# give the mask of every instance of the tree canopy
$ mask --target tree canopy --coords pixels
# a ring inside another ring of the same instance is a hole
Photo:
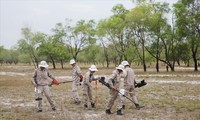
[[[34,32],[29,28],[26,27],[21,29],[23,38],[19,40],[15,48],[7,50],[2,46],[0,46],[0,63],[9,63],[9,64],[21,62],[30,64],[33,63],[37,67],[40,60],[45,59],[52,64],[56,70],[56,63],[60,63],[63,69],[64,63],[72,58],[79,61],[88,62],[95,64],[100,63],[106,63],[106,67],[109,67],[110,63],[117,65],[123,60],[128,60],[130,64],[134,63],[143,65],[144,72],[148,70],[148,64],[155,63],[155,68],[158,73],[161,63],[166,66],[167,71],[169,67],[171,71],[175,71],[175,64],[180,65],[183,63],[188,66],[192,64],[196,72],[198,69],[198,58],[200,58],[200,49],[199,51],[200,43],[200,4],[198,0],[180,0],[170,8],[168,3],[164,2],[155,2],[151,0],[136,0],[137,4],[134,8],[128,10],[121,4],[116,5],[110,10],[114,13],[109,17],[96,22],[93,20],[80,20],[74,26],[69,19],[64,23],[57,23],[53,29],[52,27],[52,34],[48,34],[40,32]]]

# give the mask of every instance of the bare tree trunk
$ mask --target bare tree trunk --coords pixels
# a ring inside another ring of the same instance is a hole
[[[63,63],[64,65],[63,60],[61,60],[61,68],[63,69],[64,68],[63,65]]]
[[[109,56],[107,50],[107,49],[102,41],[103,48],[104,54],[104,56],[106,61],[106,65],[108,69],[109,67]]]
[[[194,71],[198,71],[198,65],[196,56],[197,50],[192,50],[192,55],[194,63]]]
[[[159,72],[159,60],[160,59],[156,58],[156,71]]]
[[[144,44],[145,42],[144,37],[144,33],[142,33],[142,59],[144,72],[148,71],[146,70],[146,66],[145,55],[145,48]]]
[[[56,68],[55,62],[52,56],[50,56],[51,62],[52,60],[53,69],[57,69]]]
[[[158,37],[157,41],[156,45],[157,43],[156,48],[156,69],[158,73],[159,71],[159,47],[158,49],[159,45],[159,39]]]

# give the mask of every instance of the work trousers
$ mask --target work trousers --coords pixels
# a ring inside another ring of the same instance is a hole
[[[83,86],[83,95],[85,98],[85,104],[88,104],[88,102],[93,103],[94,103],[92,93],[92,86],[84,85]]]
[[[138,100],[137,100],[135,88],[131,85],[126,85],[124,86],[125,92],[125,96],[129,97],[127,96],[130,95],[130,97],[135,104],[138,104]],[[127,99],[123,99],[123,102],[121,103],[125,104],[125,100]]]
[[[117,105],[117,109],[121,109],[122,108],[122,104],[121,99],[118,93],[118,91],[114,90],[110,90],[110,96],[109,101],[107,105],[107,109],[111,109],[115,101]]]
[[[38,97],[41,98],[43,97],[43,93],[45,95],[48,101],[51,106],[51,108],[55,108],[55,106],[54,102],[51,97],[52,97],[51,93],[49,89],[49,86],[47,85],[43,86],[37,86],[37,87],[41,92],[42,93],[38,93]],[[41,110],[42,110],[42,100],[39,100],[38,103],[38,109]]]
[[[80,97],[78,93],[78,89],[79,83],[78,85],[76,81],[73,81],[72,84],[72,98],[73,98],[75,102],[80,102],[81,101]]]

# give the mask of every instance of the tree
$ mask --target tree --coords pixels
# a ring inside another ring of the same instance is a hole
[[[143,4],[143,5],[138,6],[131,10],[126,16],[126,20],[129,24],[129,28],[132,32],[132,33],[135,38],[133,38],[134,42],[131,42],[135,44],[134,46],[135,46],[137,53],[142,62],[144,71],[146,72],[147,66],[146,68],[145,53],[145,47],[146,35],[148,31],[147,30],[147,24],[149,24],[148,16],[151,15],[152,7],[148,5]],[[141,50],[142,50],[142,53],[138,52]],[[141,49],[140,47],[139,45],[141,45]],[[137,40],[139,41],[136,41]]]
[[[110,61],[109,56],[108,52],[109,53],[108,45],[111,43],[106,39],[105,35],[106,37],[106,33],[105,29],[106,27],[105,20],[101,20],[101,22],[100,20],[97,26],[96,34],[101,44],[103,50],[103,54],[106,61],[106,67],[109,68]]]
[[[127,30],[127,24],[125,20],[125,14],[129,11],[125,9],[123,5],[119,4],[112,8],[112,12],[115,14],[113,15],[107,19],[101,20],[98,25],[97,28],[97,35],[101,42],[102,46],[104,49],[104,55],[107,62],[107,68],[109,65],[109,61],[108,46],[112,46],[113,50],[111,51],[115,51],[119,59],[115,59],[114,61],[119,63],[115,63],[115,64],[119,64],[123,59],[128,60],[128,54],[126,54],[130,47],[131,47],[129,43],[129,42],[131,38],[131,32],[128,28]],[[129,58],[131,58],[130,56]],[[116,61],[117,60],[119,61]]]
[[[198,53],[197,53],[200,46],[199,28],[200,14],[200,5],[199,0],[192,0],[186,1],[188,0],[181,0],[183,1],[179,1],[175,4],[174,5],[174,12],[176,16],[176,23],[178,34],[177,34],[181,40],[186,42],[190,47],[191,53],[192,53],[192,57],[194,62],[194,71],[198,71],[198,67],[197,58]]]
[[[62,23],[57,23],[55,27],[54,29],[53,27],[52,31],[55,33],[52,36],[52,40],[51,44],[55,44],[53,46],[55,47],[54,52],[55,52],[56,60],[60,61],[61,66],[62,70],[64,68],[63,64],[64,66],[64,61],[72,57],[67,51],[68,51],[68,46],[65,46],[64,41],[65,41],[66,33],[63,27]]]
[[[19,47],[18,49],[23,53],[28,54],[33,63],[36,69],[38,66],[38,55],[36,50],[37,46],[37,41],[35,41],[34,36],[35,36],[33,32],[32,32],[30,28],[22,28],[21,30],[22,32],[22,36],[23,34],[24,38],[19,40],[18,43],[18,47]]]
[[[22,53],[20,53],[18,59],[19,59],[19,63],[25,63],[31,65],[31,60],[28,54]]]
[[[5,50],[3,46],[0,46],[0,60],[1,66],[3,64],[4,60],[4,52]]]
[[[95,22],[92,20],[87,21],[83,20],[81,20],[77,22],[75,27],[72,27],[68,25],[66,25],[64,29],[66,34],[64,42],[68,48],[69,53],[70,53],[76,61],[78,54],[82,51],[84,47],[88,46],[90,42],[91,41],[95,40],[94,35],[95,37]]]
[[[90,63],[94,64],[98,63],[99,59],[99,55],[101,55],[101,47],[95,44],[91,44],[85,48],[83,49],[85,49],[82,53],[81,55],[84,57],[84,61],[86,61]]]
[[[186,42],[181,42],[179,46],[177,48],[176,56],[178,56],[179,60],[179,61],[183,61],[185,64],[185,65],[189,67],[190,65],[190,60],[192,57],[189,46],[188,45]],[[178,63],[179,65],[181,64],[179,63]]]
[[[44,56],[48,58],[47,59],[51,61],[54,69],[56,69],[56,61],[60,61],[62,69],[63,68],[65,67],[63,67],[64,61],[65,60],[69,58],[69,54],[67,52],[67,47],[62,44],[59,42],[52,36],[48,36],[48,37],[43,38],[45,39],[38,48],[38,51],[40,56]]]

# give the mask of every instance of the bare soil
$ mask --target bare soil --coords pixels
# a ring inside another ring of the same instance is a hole
[[[104,120],[109,120],[107,119],[116,120],[187,120],[200,120],[200,72],[195,72],[190,68],[182,68],[178,67],[176,72],[165,72],[164,70],[158,73],[154,72],[152,69],[148,72],[142,72],[142,69],[139,68],[135,69],[136,78],[138,82],[144,78],[148,84],[141,88],[136,88],[138,100],[140,104],[146,106],[142,109],[138,110],[137,111],[130,101],[126,100],[126,108],[127,109],[123,110],[124,115],[120,116],[116,115],[116,105],[115,103],[111,111],[115,114],[110,115],[106,115],[105,112],[106,105],[109,97],[109,90],[98,82],[97,87],[94,81],[92,84],[94,88],[93,93],[94,99],[96,102],[96,108],[92,109],[90,105],[88,110],[83,110],[83,102],[79,105],[74,104],[71,98],[71,83],[61,84],[57,86],[53,86],[50,88],[53,96],[53,100],[55,101],[57,108],[56,112],[51,110],[50,106],[45,97],[44,96],[43,107],[44,108],[42,113],[37,113],[37,101],[34,100],[35,98],[34,88],[31,83],[32,74],[35,68],[31,66],[10,66],[0,66],[0,120],[97,120],[95,119]],[[50,70],[59,81],[71,80],[70,73],[70,68],[62,69],[58,69],[54,70],[50,68]],[[94,74],[101,76],[107,76],[111,74],[113,68],[108,69],[104,68],[99,68],[99,71]],[[80,86],[79,93],[82,98],[82,86]],[[85,68],[81,70],[85,73],[88,70]]]

